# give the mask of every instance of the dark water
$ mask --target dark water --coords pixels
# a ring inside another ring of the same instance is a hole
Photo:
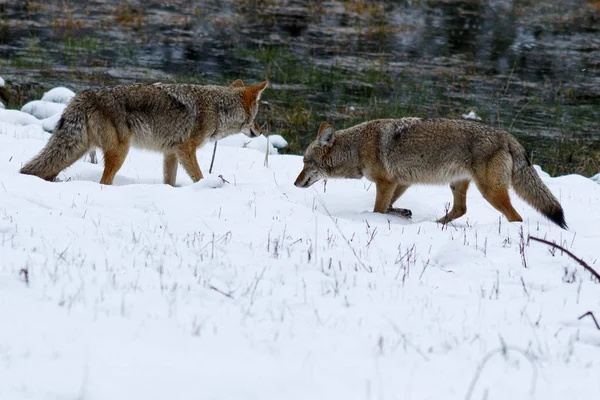
[[[370,118],[407,116],[458,117],[472,109],[488,124],[500,126],[518,135],[537,161],[553,173],[575,172],[594,173],[600,169],[600,1],[587,0],[545,1],[268,1],[50,1],[0,0],[0,73],[11,85],[0,94],[14,107],[54,85],[66,85],[76,90],[115,83],[164,81],[222,83],[239,77],[249,83],[268,78],[272,83],[264,98],[270,103],[258,117],[290,140],[290,151],[299,152],[314,135],[320,121],[326,120],[341,128]]]

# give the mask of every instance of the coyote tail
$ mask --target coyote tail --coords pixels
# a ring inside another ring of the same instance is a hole
[[[72,164],[85,154],[89,147],[89,143],[86,125],[85,113],[73,100],[61,117],[57,124],[51,137],[45,147],[34,158],[21,168],[20,173],[24,174],[37,176],[48,181],[53,181],[60,172]]]
[[[511,136],[509,144],[510,152],[513,159],[512,184],[516,193],[533,207],[559,226],[564,229],[568,229],[565,219],[563,209],[559,202],[549,189],[543,182],[535,170],[526,154],[525,149]]]

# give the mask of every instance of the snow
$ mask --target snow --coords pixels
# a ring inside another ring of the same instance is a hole
[[[38,100],[34,100],[25,104],[21,109],[21,111],[32,115],[39,119],[44,119],[53,116],[57,114],[61,114],[66,106],[66,104],[55,103],[47,101]]]
[[[267,148],[269,149],[269,154],[278,154],[278,148],[286,147],[287,143],[286,141],[284,146],[280,147],[275,145],[282,145],[283,141],[276,138],[281,135],[270,135],[267,143],[267,138],[263,135],[253,138],[251,138],[241,133],[239,133],[223,138],[218,141],[219,145],[248,148],[260,151],[264,154]],[[269,141],[275,136],[275,144]]]
[[[74,97],[75,93],[71,90],[65,87],[56,87],[45,93],[44,94],[41,99],[42,101],[58,103],[67,104]]]
[[[60,118],[61,114],[55,114],[41,120],[25,112],[7,109],[0,109],[0,122],[0,129],[8,131],[13,131],[15,126],[38,126],[47,132],[52,132],[55,126]]]
[[[60,174],[58,183],[19,174],[19,168],[39,151],[50,137],[39,124],[15,125],[11,112],[0,116],[0,186],[0,399],[199,399],[465,399],[595,399],[600,389],[600,334],[589,317],[577,319],[589,310],[600,316],[600,287],[576,261],[539,243],[523,241],[529,234],[559,243],[599,270],[600,185],[577,174],[552,178],[538,168],[538,173],[563,204],[570,231],[561,230],[513,195],[513,204],[526,221],[511,224],[486,202],[474,186],[468,193],[468,214],[446,227],[434,223],[452,197],[448,186],[414,186],[395,205],[413,210],[413,220],[371,213],[376,188],[366,180],[331,180],[303,190],[292,185],[303,164],[300,156],[272,154],[264,166],[266,141],[236,137],[219,142],[212,176],[208,174],[213,145],[199,149],[198,158],[206,178],[194,184],[180,166],[175,188],[162,184],[162,156],[154,153],[132,149],[111,187],[98,184],[103,167],[80,160]]]
[[[288,142],[280,135],[276,134],[274,135],[269,135],[269,143],[274,147],[279,149],[284,148],[288,145]]]
[[[61,113],[58,113],[41,120],[41,125],[44,130],[48,132],[53,132],[56,125],[60,119],[61,117]]]
[[[5,81],[1,76],[0,78],[0,87],[4,87],[5,85]]]
[[[465,119],[477,120],[481,120],[481,117],[478,116],[474,110],[470,110],[467,114],[462,114],[462,118]]]

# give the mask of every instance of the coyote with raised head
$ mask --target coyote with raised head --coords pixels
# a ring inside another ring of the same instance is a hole
[[[92,148],[100,148],[104,156],[104,170],[100,183],[110,185],[122,165],[131,146],[152,150],[164,153],[164,183],[175,186],[178,160],[195,183],[203,178],[196,156],[196,150],[209,139],[216,140],[231,134],[242,132],[251,138],[260,135],[260,129],[255,121],[261,94],[268,84],[266,81],[247,87],[238,79],[228,86],[182,84],[124,85],[80,92],[73,98],[64,111],[48,143],[42,151],[21,169],[20,173],[32,175],[51,181],[64,169],[70,166]]]
[[[470,181],[474,180],[484,198],[510,221],[523,221],[511,203],[508,189],[512,185],[518,195],[544,215],[563,229],[567,229],[562,206],[537,174],[520,143],[508,132],[476,122],[466,120],[403,118],[375,120],[334,132],[334,128],[326,122],[321,123],[316,140],[309,145],[304,156],[304,166],[295,182],[295,186],[305,188],[324,178],[360,178],[365,177],[376,184],[376,196],[374,212],[387,213],[410,217],[412,211],[391,207],[411,184],[438,184],[449,183],[453,194],[453,207],[438,222],[447,223],[466,214],[466,194]]]

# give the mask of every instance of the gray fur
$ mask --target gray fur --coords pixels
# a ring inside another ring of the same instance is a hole
[[[165,161],[165,167],[176,165],[171,157],[182,146],[200,146],[207,140],[216,140],[240,131],[249,136],[257,135],[253,125],[258,109],[257,100],[248,107],[243,100],[246,87],[217,86],[213,85],[169,84],[139,85],[124,85],[84,91],[76,95],[66,108],[48,144],[38,155],[21,169],[21,173],[35,175],[47,180],[54,180],[58,173],[72,164],[91,148],[100,148],[104,152],[112,150],[126,153],[130,145],[141,148],[162,152],[169,161]],[[174,172],[165,170],[165,183],[174,184]],[[192,179],[196,180],[202,177],[198,169],[198,177]]]
[[[562,208],[558,201],[541,180],[526,158],[525,151],[515,138],[507,132],[481,123],[466,120],[404,118],[369,121],[334,133],[333,137],[324,140],[320,135],[307,148],[304,158],[304,167],[295,184],[299,187],[307,187],[324,178],[358,178],[365,177],[377,184],[378,192],[374,212],[388,212],[397,198],[412,184],[439,184],[450,183],[455,199],[452,212],[440,221],[447,222],[466,213],[466,201],[465,194],[470,180],[474,180],[485,198],[512,221],[517,221],[522,219],[509,203],[507,190],[512,185],[518,195],[561,227],[566,228]]]

